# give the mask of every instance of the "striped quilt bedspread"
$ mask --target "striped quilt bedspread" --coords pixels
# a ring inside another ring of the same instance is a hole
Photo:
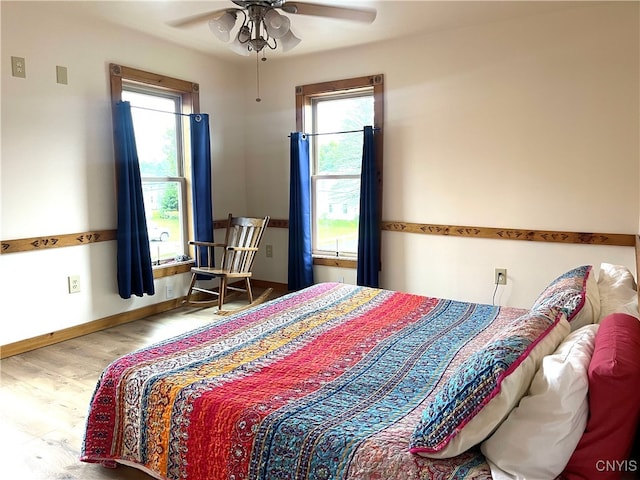
[[[108,366],[100,377],[90,404],[81,460],[111,466],[121,463],[135,466],[160,479],[212,480],[463,479],[491,479],[490,469],[479,451],[471,450],[455,458],[437,461],[409,454],[409,440],[423,410],[438,389],[470,353],[482,347],[497,331],[524,313],[519,309],[455,301],[335,283],[322,283],[248,310],[215,320],[212,324],[122,357]]]

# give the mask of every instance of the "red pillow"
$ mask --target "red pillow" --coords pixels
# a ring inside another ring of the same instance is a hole
[[[640,413],[640,321],[632,316],[624,313],[613,313],[603,319],[596,336],[594,351],[588,370],[589,386],[589,416],[585,431],[562,475],[565,479],[595,479],[600,480],[619,479],[626,472],[637,471],[640,467],[635,460],[628,460],[638,424]]]

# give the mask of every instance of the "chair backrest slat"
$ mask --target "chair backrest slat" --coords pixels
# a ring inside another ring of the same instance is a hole
[[[233,217],[229,215],[225,244],[226,242],[227,247],[248,248],[258,248],[263,235],[269,221],[269,216],[263,218],[241,217]],[[235,250],[227,248],[223,254],[221,268],[231,273],[249,273],[255,258],[256,251],[239,250]]]

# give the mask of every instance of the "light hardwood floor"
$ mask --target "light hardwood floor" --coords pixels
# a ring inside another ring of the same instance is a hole
[[[171,337],[211,322],[216,309],[190,309],[182,308],[126,324],[1,360],[0,417],[0,452],[2,478],[14,480],[90,480],[107,479],[130,480],[150,480],[152,477],[134,468],[121,466],[114,470],[78,461],[84,431],[87,408],[100,373],[111,361],[131,351]]]

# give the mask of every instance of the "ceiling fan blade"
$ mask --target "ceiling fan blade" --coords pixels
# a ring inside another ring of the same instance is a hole
[[[367,8],[361,8],[339,7],[320,4],[301,2],[291,2],[287,1],[281,8],[284,12],[295,14],[317,16],[333,18],[360,22],[365,23],[372,23],[375,19],[377,13],[375,9]]]
[[[204,23],[210,20],[214,20],[219,18],[223,15],[230,10],[238,10],[236,9],[223,9],[221,10],[211,11],[172,21],[167,23],[171,26],[176,27],[190,27],[197,24]]]

